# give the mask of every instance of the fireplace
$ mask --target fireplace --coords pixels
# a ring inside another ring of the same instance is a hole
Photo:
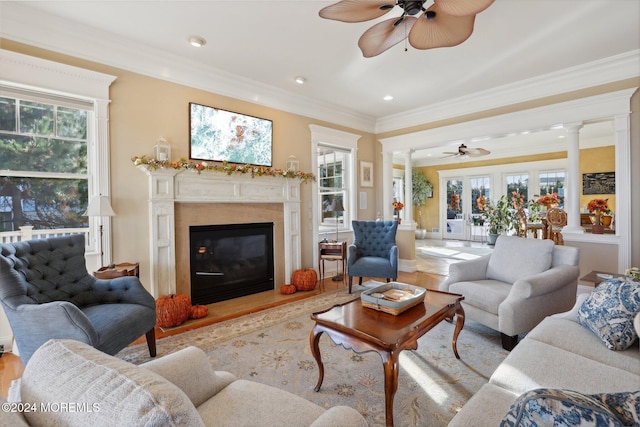
[[[155,297],[172,293],[191,295],[190,251],[189,232],[191,226],[249,223],[273,223],[273,252],[275,276],[271,289],[286,282],[294,270],[301,268],[300,181],[275,176],[253,177],[249,174],[230,175],[213,172],[178,171],[172,168],[151,169],[139,166],[149,176],[150,212],[150,279],[151,292]]]
[[[274,276],[273,223],[251,223],[249,224],[233,224],[194,226],[189,227],[190,249],[191,297],[193,304],[208,304],[274,289]]]

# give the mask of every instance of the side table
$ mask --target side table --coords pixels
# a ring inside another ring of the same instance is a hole
[[[333,280],[339,281],[340,280],[344,281],[347,251],[346,241],[342,242],[319,242],[319,259],[320,281],[321,285],[323,283],[324,271],[324,264],[325,260],[342,262],[342,276],[338,273]]]
[[[126,276],[134,276],[139,277],[139,263],[133,263],[123,262],[125,263],[114,264],[107,266],[102,267],[93,273],[94,276],[99,279],[109,279]]]
[[[602,272],[600,271],[592,271],[579,279],[580,281],[589,282],[593,283],[595,288],[602,282],[608,279],[597,275],[600,274],[610,275],[612,278],[623,277],[625,276],[622,274]]]

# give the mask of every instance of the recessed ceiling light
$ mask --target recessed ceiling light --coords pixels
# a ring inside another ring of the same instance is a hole
[[[390,101],[394,99],[395,98],[391,95],[387,95],[382,98],[386,101]]]
[[[203,38],[199,36],[192,36],[189,38],[189,42],[192,46],[197,47],[201,47],[205,45],[206,44],[206,40]]]
[[[296,83],[301,85],[305,83],[306,81],[306,79],[305,78],[301,76],[298,76],[294,78]]]

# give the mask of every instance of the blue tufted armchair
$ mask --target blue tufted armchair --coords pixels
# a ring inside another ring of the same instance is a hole
[[[348,247],[348,259],[349,293],[352,293],[352,280],[354,276],[359,277],[359,285],[362,285],[362,277],[386,278],[387,282],[398,279],[398,249],[396,242],[397,221],[357,221],[353,220],[352,225],[354,232],[354,243]]]
[[[156,314],[154,298],[145,290],[136,276],[129,276],[106,280],[97,279],[87,272],[84,255],[85,245],[83,234],[12,243],[0,245],[0,300],[11,326],[23,365],[27,363],[33,353],[49,339],[72,339],[86,343],[106,353],[113,355],[145,333],[151,357],[156,356],[155,331]]]

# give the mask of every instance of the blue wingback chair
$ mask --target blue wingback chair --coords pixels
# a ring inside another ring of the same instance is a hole
[[[83,234],[12,243],[0,245],[0,300],[12,329],[22,362],[26,365],[32,354],[49,339],[72,339],[86,343],[106,353],[113,355],[145,333],[151,357],[156,356],[155,334],[154,330],[156,319],[155,300],[144,288],[137,277],[129,276],[106,280],[97,279],[87,272],[84,255],[85,243]]]
[[[398,279],[398,248],[396,244],[397,221],[357,221],[353,220],[352,225],[354,232],[354,243],[348,247],[348,259],[349,293],[352,293],[352,280],[354,276],[359,277],[359,285],[361,285],[363,277],[385,278],[387,282]]]

